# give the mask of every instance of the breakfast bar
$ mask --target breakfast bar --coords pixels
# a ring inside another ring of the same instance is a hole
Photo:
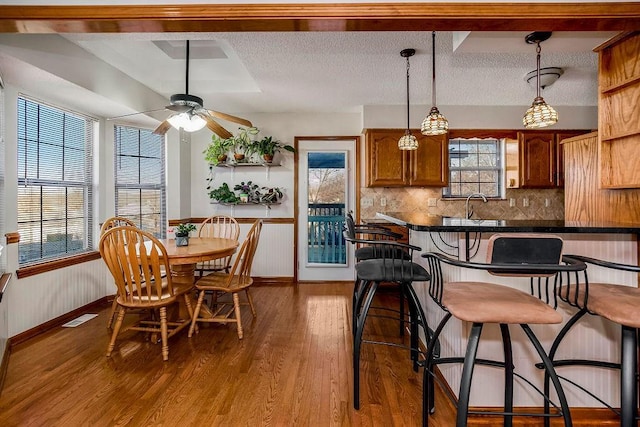
[[[563,253],[581,255],[632,265],[638,265],[638,237],[640,225],[600,221],[470,219],[430,215],[418,212],[388,212],[376,214],[376,220],[407,227],[410,243],[421,248],[423,252],[443,253],[449,257],[481,263],[485,263],[488,238],[494,233],[548,233],[560,236],[564,243]],[[586,353],[593,359],[614,361],[619,359],[619,331],[615,326],[596,316],[589,316],[584,322],[576,326],[570,339],[566,340],[558,351],[560,358],[584,357]],[[563,368],[562,375],[571,381],[587,384],[587,389],[603,391],[608,401],[615,406],[619,404],[619,379],[614,372],[604,369],[598,370],[573,367]],[[479,388],[472,393],[471,405],[477,407],[498,407],[502,406],[501,383],[494,378],[496,372],[480,368],[474,374],[474,387]],[[448,268],[442,271],[446,281],[488,281],[526,290],[530,289],[527,279],[490,276],[486,272],[455,268]],[[457,355],[465,348],[471,325],[466,322],[458,321],[448,323],[448,330],[441,335],[442,358]],[[514,360],[519,368],[524,366],[520,374],[538,386],[542,383],[542,372],[535,368],[536,356],[526,350],[523,337],[514,333]],[[589,280],[638,287],[637,273],[615,272],[589,267]],[[497,328],[487,328],[483,333],[483,341],[479,347],[478,357],[490,357],[502,352],[500,334]],[[570,407],[599,408],[602,404],[573,386],[565,385],[565,391]],[[437,325],[443,314],[429,297],[426,282],[423,287],[416,286],[430,326]],[[522,384],[516,384],[515,405],[519,407],[541,407],[540,397],[532,393]],[[452,390],[458,390],[461,374],[460,366],[440,365],[440,372]],[[561,326],[548,324],[536,331],[544,347],[548,349]],[[561,303],[556,309],[562,314],[564,324],[576,310]],[[416,254],[414,261],[419,263],[423,260]]]

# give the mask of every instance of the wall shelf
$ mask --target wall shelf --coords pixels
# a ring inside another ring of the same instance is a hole
[[[265,206],[265,216],[268,217],[270,216],[270,207],[273,205],[280,205],[282,202],[254,202],[236,203],[232,203],[218,202],[210,199],[210,204],[218,205],[227,206],[231,208],[231,216],[235,216],[235,207],[237,206],[241,207],[248,206]]]
[[[264,167],[266,170],[266,179],[269,180],[270,172],[271,167],[279,167],[282,165],[279,163],[251,162],[242,162],[238,163],[234,162],[225,163],[219,163],[214,167],[219,168],[224,168],[231,169],[235,172],[235,168],[258,167]],[[211,167],[214,165],[210,165],[210,169]]]

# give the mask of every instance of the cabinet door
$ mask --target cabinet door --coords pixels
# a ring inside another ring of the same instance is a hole
[[[523,132],[518,132],[520,159],[520,184],[521,188],[554,188],[556,184],[556,144],[555,133],[551,132],[537,132],[533,133]]]
[[[410,152],[410,165],[409,184],[412,186],[428,186],[443,187],[448,185],[449,170],[448,165],[448,134],[434,136],[418,136],[419,146],[417,150]]]
[[[398,140],[405,132],[397,129],[374,129],[365,131],[367,162],[366,173],[367,171],[367,186],[372,187],[384,187],[403,186],[408,185],[407,176],[407,166],[408,157],[407,152],[398,149]]]
[[[586,131],[562,131],[556,133],[556,157],[555,155],[556,163],[556,186],[559,187],[564,188],[564,152],[563,147],[560,142],[565,139],[580,135],[586,133]]]

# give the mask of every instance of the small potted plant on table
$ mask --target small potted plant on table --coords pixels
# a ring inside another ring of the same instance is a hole
[[[185,224],[181,223],[175,228],[174,232],[175,238],[175,242],[176,246],[187,246],[189,239],[189,233],[196,230],[196,225],[189,223]]]

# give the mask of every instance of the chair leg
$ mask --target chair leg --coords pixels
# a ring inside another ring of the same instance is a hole
[[[404,284],[400,284],[399,287],[399,299],[400,297],[399,305],[400,321],[399,328],[400,326],[400,330],[399,332],[400,336],[404,336],[405,330],[404,332],[405,326],[404,328],[405,312],[405,289],[406,285]]]
[[[111,339],[107,349],[106,356],[110,357],[113,350],[115,346],[115,342],[118,334],[122,325],[125,313],[125,308],[118,305],[118,311],[115,326],[114,326]]]
[[[373,282],[367,293],[361,310],[356,319],[356,330],[353,345],[353,367],[354,385],[353,383],[354,391],[354,407],[357,411],[360,407],[359,391],[360,373],[359,367],[362,338],[367,315],[378,286],[378,282]]]
[[[637,361],[638,351],[637,329],[622,325],[622,331],[621,356],[620,390],[621,402],[621,427],[626,427],[637,426],[636,418],[637,412],[638,396],[637,371],[638,365]]]
[[[502,337],[505,369],[504,402],[504,413],[513,413],[513,392],[514,382],[513,378],[514,372],[512,348],[508,324],[500,324],[501,333]],[[513,423],[513,415],[504,414],[504,427],[512,427]]]
[[[109,329],[111,329],[116,316],[117,308],[118,310],[118,305],[117,301],[118,295],[116,294],[112,303],[112,304],[108,320],[107,327]]]
[[[253,303],[253,299],[249,291],[249,288],[248,288],[244,290],[250,307],[250,309],[254,318],[257,317],[257,313],[255,309],[255,307]]]
[[[467,345],[462,374],[458,399],[458,403],[456,423],[456,427],[466,427],[468,415],[470,398],[471,384],[475,362],[479,341],[483,326],[483,323],[474,323],[471,330]]]
[[[560,405],[565,427],[572,427],[572,420],[565,394],[559,379],[556,373],[552,362],[533,332],[527,324],[522,324],[520,325],[533,345],[541,359],[549,378],[553,385],[559,400]]]
[[[194,311],[192,315],[192,319],[190,329],[189,327],[188,337],[192,337],[193,334],[196,328],[196,323],[202,306],[205,294],[205,290],[201,290],[199,293],[198,300]]]
[[[162,353],[163,361],[167,361],[169,356],[168,341],[168,334],[167,315],[167,311],[166,307],[161,307],[159,311],[160,313],[161,341],[162,339]]]
[[[234,308],[237,326],[237,332],[239,339],[243,339],[243,330],[241,322],[241,314],[239,297],[237,292],[233,292],[232,296],[234,305]]]

